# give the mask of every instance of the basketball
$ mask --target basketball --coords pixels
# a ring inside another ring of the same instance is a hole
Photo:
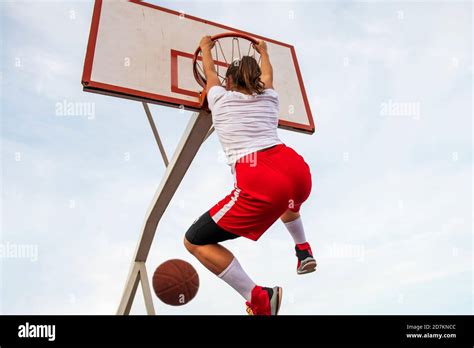
[[[199,278],[198,274],[192,265],[184,260],[176,259],[171,259],[161,264],[155,271],[153,277],[153,287],[156,295],[161,301],[169,305],[178,306],[186,304],[194,298],[199,288]]]

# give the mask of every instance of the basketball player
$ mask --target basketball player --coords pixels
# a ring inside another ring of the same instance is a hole
[[[317,266],[310,246],[307,241],[299,211],[302,203],[308,198],[312,186],[310,170],[302,157],[291,148],[282,143],[277,134],[279,107],[278,95],[273,89],[273,73],[265,41],[261,41],[254,47],[261,57],[261,67],[252,56],[244,56],[231,64],[226,73],[226,88],[222,87],[217,75],[211,52],[214,42],[207,35],[199,42],[202,53],[204,73],[207,80],[206,92],[209,108],[212,112],[213,124],[235,178],[235,186],[231,193],[196,220],[186,233],[184,241],[185,247],[208,269],[230,285],[245,298],[248,313],[252,315],[276,315],[280,307],[283,288],[276,286],[272,288],[259,286],[248,276],[232,253],[219,243],[242,236],[255,241],[278,219],[282,220],[294,240],[297,259],[297,274],[313,273]],[[269,262],[262,259],[263,264]]]

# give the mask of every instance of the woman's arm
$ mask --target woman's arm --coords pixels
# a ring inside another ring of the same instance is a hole
[[[200,46],[202,54],[203,68],[207,83],[206,86],[206,91],[209,91],[211,87],[216,86],[220,86],[221,84],[216,71],[211,51],[215,43],[215,42],[211,40],[210,36],[205,36],[201,39]]]
[[[258,45],[253,45],[261,57],[261,68],[262,74],[260,78],[263,83],[265,84],[265,88],[273,89],[273,70],[268,53],[267,46],[265,41],[259,41]]]

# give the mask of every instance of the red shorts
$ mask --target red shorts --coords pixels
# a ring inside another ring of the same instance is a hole
[[[302,203],[307,199],[311,191],[312,181],[309,167],[302,157],[291,148],[280,144],[271,148],[248,155],[238,161],[235,167],[236,180],[234,189],[231,193],[210,209],[210,215],[217,225],[228,232],[254,240],[258,240],[265,231],[287,210],[298,212]]]

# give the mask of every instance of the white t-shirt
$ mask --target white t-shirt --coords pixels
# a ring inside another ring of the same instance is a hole
[[[209,108],[212,112],[212,116],[214,127],[227,159],[227,163],[233,168],[237,160],[242,157],[253,152],[282,143],[277,134],[279,107],[279,103],[278,94],[272,89],[267,89],[261,94],[248,95],[234,91],[229,91],[220,86],[214,86],[209,91],[207,97]]]

